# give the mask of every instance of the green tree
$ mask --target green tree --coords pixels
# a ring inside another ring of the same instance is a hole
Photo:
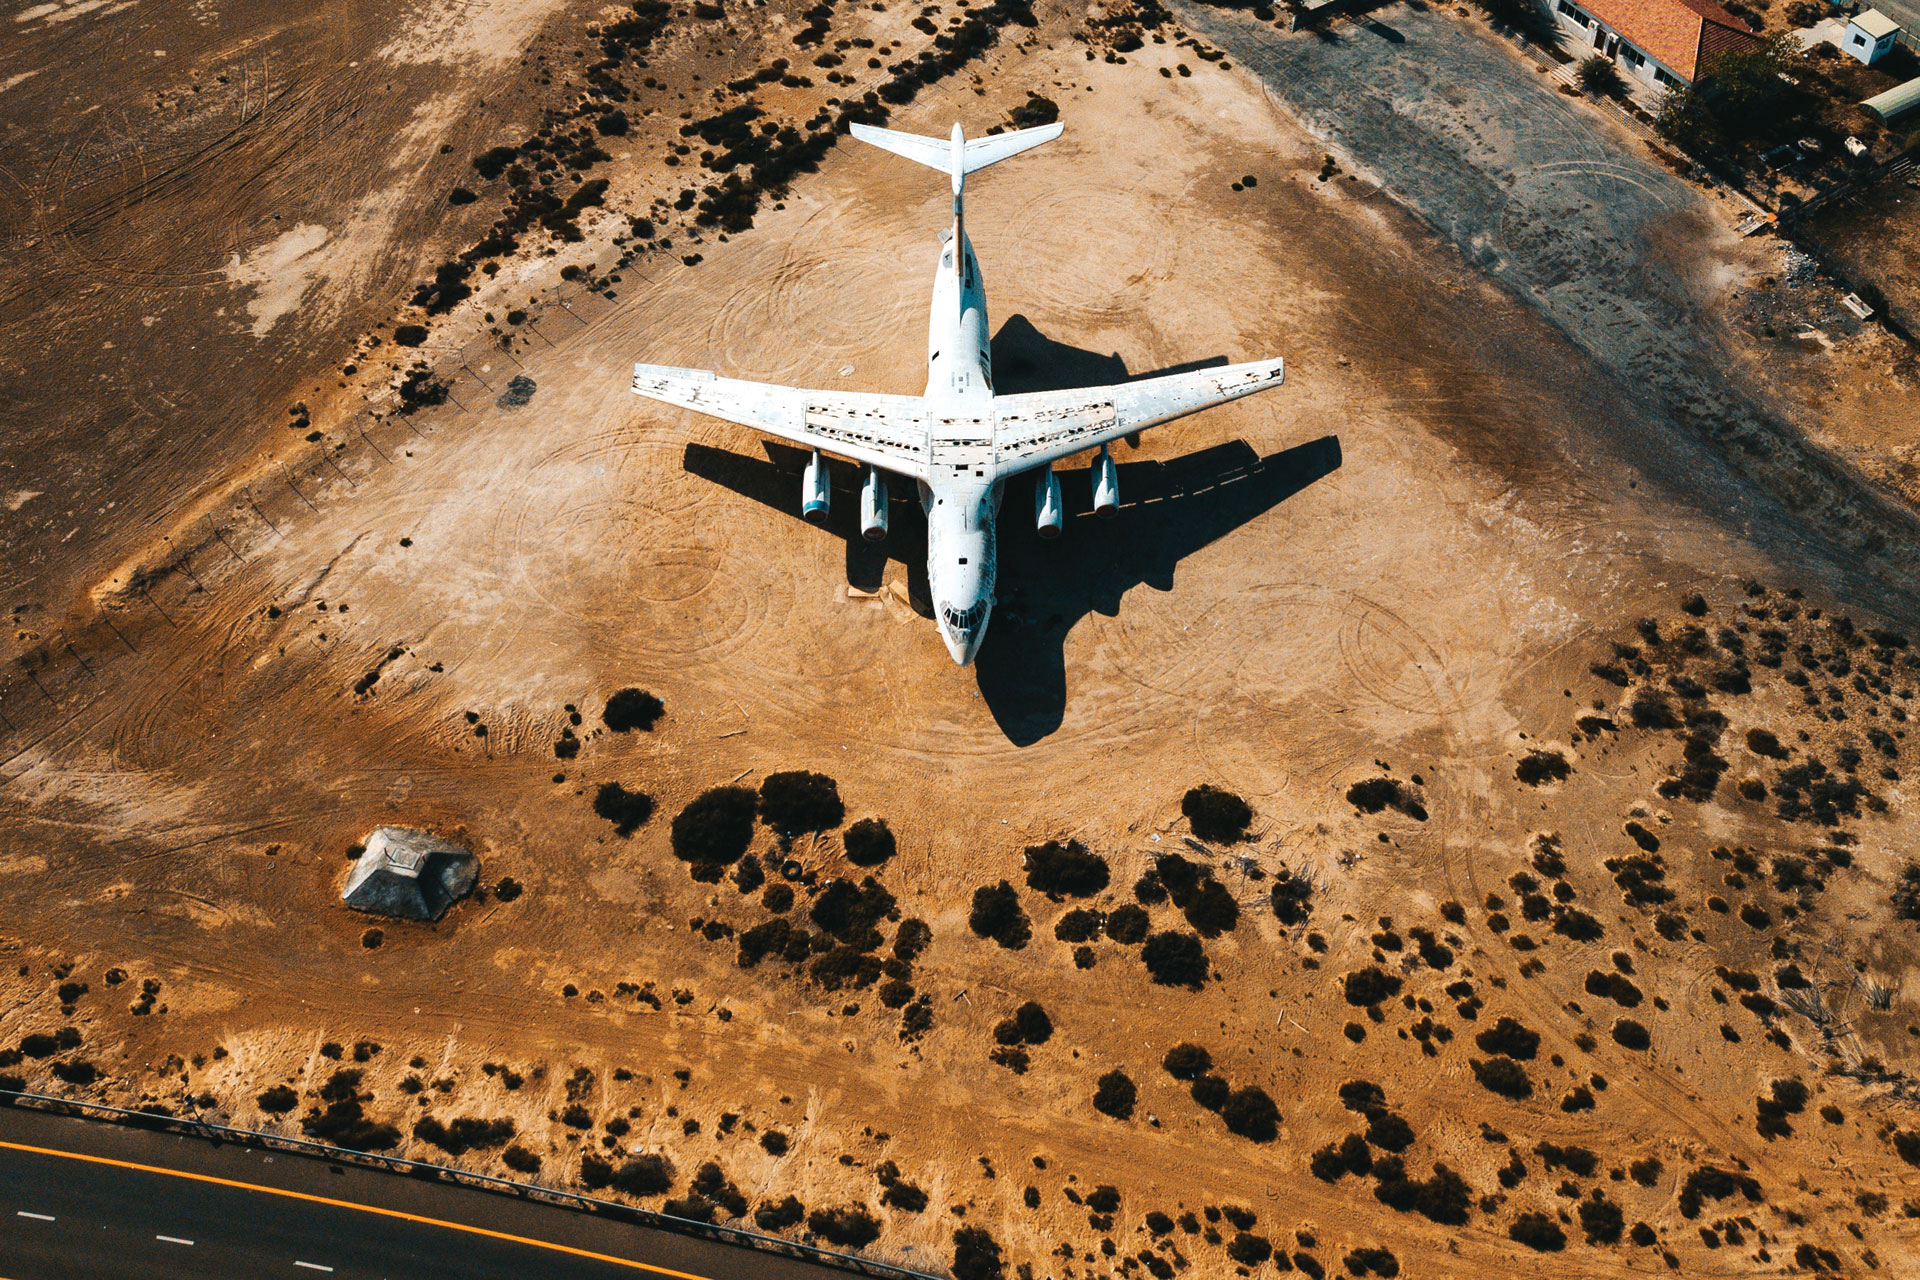
[[[1605,95],[1613,92],[1620,86],[1621,80],[1614,62],[1605,56],[1597,53],[1583,60],[1577,68],[1577,78],[1582,88],[1597,95]]]
[[[1660,137],[1686,151],[1695,151],[1713,142],[1718,134],[1717,123],[1702,94],[1693,87],[1677,84],[1668,87],[1661,100],[1655,122],[1655,130]]]
[[[1755,48],[1726,52],[1709,65],[1715,116],[1724,121],[1737,122],[1746,129],[1762,128],[1775,121],[1789,86],[1782,76],[1790,76],[1800,69],[1806,57],[1793,33],[1782,31]]]

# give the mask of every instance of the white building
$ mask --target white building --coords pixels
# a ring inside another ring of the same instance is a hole
[[[1842,43],[1843,51],[1865,64],[1871,65],[1892,48],[1901,30],[1900,26],[1876,9],[1868,9],[1849,20]]]
[[[1549,0],[1558,21],[1584,45],[1616,62],[1627,74],[1644,83],[1657,86],[1690,85],[1710,72],[1712,63],[1726,53],[1758,48],[1763,42],[1738,19],[1710,0]]]

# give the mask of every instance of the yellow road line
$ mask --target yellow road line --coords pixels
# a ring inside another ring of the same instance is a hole
[[[548,1250],[682,1280],[709,1280],[708,1277],[537,1239],[396,1210],[290,1190],[168,1168],[5,1141],[0,1141],[0,1148],[185,1179],[210,1184],[369,1213],[395,1219],[454,1230],[489,1238]]]

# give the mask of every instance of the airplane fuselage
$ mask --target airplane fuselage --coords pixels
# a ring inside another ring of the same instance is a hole
[[[952,657],[963,666],[972,662],[988,627],[997,576],[996,524],[1007,478],[1033,472],[1035,528],[1042,539],[1061,534],[1064,508],[1055,463],[1097,449],[1089,475],[1092,512],[1107,517],[1120,511],[1118,474],[1108,446],[1148,428],[1282,383],[1285,368],[1279,359],[1201,368],[1102,386],[995,395],[984,281],[967,233],[962,202],[966,176],[1060,136],[1058,122],[969,140],[957,123],[946,140],[853,123],[852,136],[949,176],[953,214],[936,259],[928,335],[928,380],[922,397],[783,386],[718,376],[714,371],[635,363],[633,391],[639,395],[766,432],[813,451],[802,478],[800,514],[818,525],[826,522],[832,494],[823,453],[836,453],[864,465],[859,532],[870,541],[887,536],[888,474],[915,478],[927,525],[928,582],[937,626]]]
[[[928,382],[923,396],[935,445],[933,474],[919,488],[928,528],[928,578],[937,624],[952,656],[961,664],[972,662],[992,609],[997,567],[995,526],[1003,489],[994,460],[990,337],[982,274],[965,231],[957,192],[954,224],[942,243],[935,275],[929,327]]]

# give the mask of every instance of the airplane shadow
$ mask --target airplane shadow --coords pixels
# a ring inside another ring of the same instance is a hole
[[[1339,439],[1330,435],[1262,457],[1238,439],[1168,461],[1121,463],[1118,468],[1122,507],[1110,520],[1092,514],[1090,469],[1057,470],[1066,514],[1059,539],[1040,539],[1032,520],[1035,478],[1018,476],[1007,484],[1000,521],[998,603],[975,665],[979,690],[1002,732],[1016,746],[1030,746],[1059,729],[1066,705],[1065,638],[1091,612],[1116,617],[1125,593],[1139,584],[1170,592],[1178,563],[1338,469],[1342,461]],[[900,560],[907,574],[910,605],[924,617],[932,618],[926,575],[926,526],[913,481],[894,476],[890,485],[889,536],[880,543],[865,542],[858,529],[859,466],[828,459],[833,499],[824,531],[844,541],[848,585],[868,592],[880,590],[888,561]],[[1005,323],[992,342],[997,389],[1004,395],[1130,381],[1124,360],[1054,342],[1017,315]],[[764,460],[691,442],[685,449],[684,470],[798,519],[800,482],[808,451],[767,440]],[[1158,371],[1151,376],[1226,363],[1216,358]]]

